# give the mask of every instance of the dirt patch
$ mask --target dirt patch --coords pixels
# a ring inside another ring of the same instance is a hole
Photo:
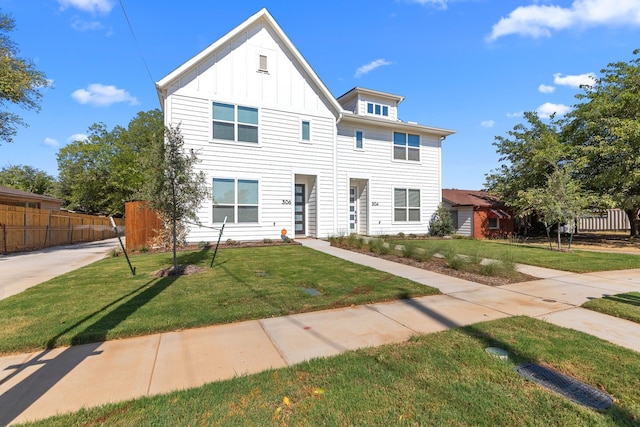
[[[181,265],[176,269],[174,269],[173,266],[162,269],[154,273],[154,277],[166,277],[173,276],[192,275],[200,272],[205,270],[205,268],[199,266],[193,265]]]

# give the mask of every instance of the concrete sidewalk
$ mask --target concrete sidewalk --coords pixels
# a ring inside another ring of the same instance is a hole
[[[440,295],[302,314],[195,329],[4,357],[0,358],[0,425],[42,418],[91,406],[199,386],[206,383],[291,365],[314,358],[335,355],[348,350],[404,341],[413,335],[440,331],[464,325],[516,315],[527,315],[596,335],[640,352],[640,325],[585,310],[577,307],[588,299],[640,289],[640,270],[630,270],[582,275],[532,267],[520,267],[527,273],[545,279],[494,288],[332,247],[320,240],[303,240],[305,246],[438,288],[445,294]]]

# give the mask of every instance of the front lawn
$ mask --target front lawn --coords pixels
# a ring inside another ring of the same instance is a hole
[[[583,307],[589,309],[635,322],[640,324],[640,292],[631,292],[629,293],[619,294],[596,299],[589,301],[583,305]]]
[[[433,239],[413,240],[393,240],[392,242],[397,245],[408,243],[421,247],[428,248],[435,246],[441,251],[452,251],[456,253],[472,256],[480,256],[491,259],[503,259],[508,258],[514,262],[553,269],[581,273],[597,271],[607,271],[640,268],[640,256],[628,254],[596,252],[576,250],[569,252],[559,252],[537,246],[530,246],[519,244],[498,243],[493,241],[462,239]]]
[[[209,268],[212,252],[208,250],[179,253],[179,264],[193,264],[203,267],[204,271],[188,276],[156,278],[153,273],[172,264],[171,254],[144,254],[132,256],[131,261],[138,271],[132,278],[124,256],[105,259],[34,287],[0,302],[0,354],[28,351],[142,335],[185,328],[286,315],[296,313],[434,294],[438,290],[370,268],[355,264],[298,245],[269,247],[224,249],[219,251],[213,269]]]
[[[349,425],[394,426],[434,425],[462,426],[636,426],[640,421],[640,354],[585,334],[526,317],[517,317],[498,320],[419,337],[404,343],[360,350],[325,359],[317,359],[291,367],[206,385],[199,388],[95,408],[30,424],[34,426],[175,426],[251,425],[260,426],[345,426]],[[557,370],[604,391],[615,397],[614,405],[606,412],[599,412],[579,405],[517,375],[512,368],[521,362],[535,362]],[[489,345],[509,350],[511,360],[503,361],[488,355],[485,350]]]

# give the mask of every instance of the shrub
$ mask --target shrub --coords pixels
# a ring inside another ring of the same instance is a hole
[[[429,226],[429,234],[433,236],[438,236],[440,237],[450,235],[452,234],[454,230],[453,221],[449,212],[444,204],[445,203],[440,203],[439,207],[433,215],[430,221]]]
[[[391,250],[388,244],[382,239],[371,239],[369,242],[369,251],[379,255],[384,255],[388,254],[392,251]]]
[[[459,255],[454,251],[450,249],[446,249],[448,250],[443,251],[443,255],[447,263],[447,267],[456,270],[462,271],[468,268],[469,263],[468,258]]]
[[[418,248],[413,244],[409,243],[405,243],[402,247],[401,252],[403,257],[408,258],[416,258],[416,257],[418,253]]]

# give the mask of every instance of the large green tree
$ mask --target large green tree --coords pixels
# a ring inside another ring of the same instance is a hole
[[[146,158],[152,151],[152,147],[162,142],[164,133],[163,116],[159,110],[152,110],[148,112],[140,112],[130,122],[127,128],[117,126],[110,130],[101,122],[90,126],[87,139],[73,142],[59,150],[58,160],[60,195],[66,202],[66,208],[91,213],[104,213],[112,215],[123,214],[126,201],[141,198],[145,177]]]
[[[51,196],[56,196],[56,179],[52,176],[43,171],[33,167],[25,165],[6,166],[0,170],[0,186],[5,186],[24,191]]]
[[[204,173],[196,171],[194,167],[198,161],[196,154],[193,150],[185,151],[184,146],[184,140],[179,127],[165,127],[165,140],[161,143],[156,143],[147,159],[147,184],[145,185],[146,201],[151,208],[157,211],[172,231],[173,263],[173,270],[176,275],[180,272],[177,260],[177,230],[186,220],[190,219],[197,222],[197,210],[203,201],[207,198],[209,191]]]
[[[636,50],[634,59],[628,62],[618,62],[609,64],[591,86],[583,86],[584,92],[576,97],[581,101],[568,116],[569,121],[564,130],[565,138],[572,143],[581,181],[591,190],[614,202],[616,207],[623,209],[629,218],[631,225],[631,235],[638,235],[639,231],[637,218],[640,210],[640,59]]]
[[[498,136],[494,143],[500,156],[500,161],[505,162],[500,168],[487,175],[485,187],[493,194],[497,196],[508,206],[512,208],[518,217],[536,215],[545,225],[548,238],[551,226],[556,225],[558,230],[557,246],[561,249],[560,228],[562,224],[571,224],[589,208],[594,206],[594,198],[586,191],[575,177],[572,147],[562,139],[562,122],[552,117],[548,123],[543,122],[536,113],[528,112],[524,116],[528,123],[516,125],[513,130],[508,132],[509,137]]]
[[[50,85],[44,73],[37,70],[31,61],[20,57],[16,44],[10,39],[10,34],[15,28],[15,22],[10,15],[0,12],[0,104],[3,108],[0,112],[0,141],[11,142],[17,133],[17,127],[26,125],[20,116],[8,110],[8,104],[12,104],[27,110],[39,111],[40,107],[39,102],[42,96],[41,90]]]

